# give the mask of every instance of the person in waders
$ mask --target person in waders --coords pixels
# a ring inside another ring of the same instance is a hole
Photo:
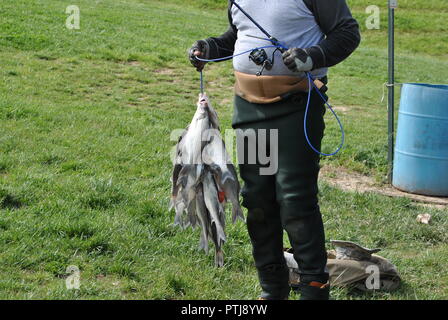
[[[319,154],[313,151],[310,144],[320,151],[325,126],[323,118],[325,111],[325,102],[318,92],[309,88],[305,72],[310,72],[325,99],[328,67],[334,66],[348,57],[360,43],[359,25],[352,16],[345,0],[230,0],[228,11],[230,27],[224,34],[195,42],[189,51],[189,59],[199,72],[206,64],[196,58],[217,59],[269,45],[260,26],[290,49],[283,52],[274,47],[256,50],[234,58],[235,87],[234,110],[232,121],[233,128],[244,130],[278,130],[277,161],[278,170],[273,175],[260,175],[260,168],[266,167],[257,160],[255,164],[241,163],[239,167],[244,184],[242,191],[243,205],[248,209],[247,226],[253,248],[253,255],[262,291],[260,299],[287,299],[289,295],[289,272],[283,254],[283,231],[286,230],[300,273],[299,298],[306,300],[329,300],[329,275],[325,265],[327,261],[324,228],[318,202],[318,192]],[[308,143],[304,130],[304,120],[309,90],[311,90],[307,123]],[[246,153],[249,147],[246,142],[244,147]]]

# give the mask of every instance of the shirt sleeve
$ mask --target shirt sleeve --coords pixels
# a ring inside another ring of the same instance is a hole
[[[207,55],[206,59],[215,59],[222,58],[233,55],[235,43],[237,39],[237,29],[233,23],[231,13],[231,3],[229,0],[228,15],[229,23],[229,27],[227,31],[218,37],[212,37],[205,39],[208,45]]]
[[[306,49],[313,61],[314,69],[333,66],[341,62],[351,55],[358,46],[361,40],[358,23],[353,17],[345,0],[303,0],[306,5],[314,15],[317,23],[320,27],[326,38],[317,45]]]

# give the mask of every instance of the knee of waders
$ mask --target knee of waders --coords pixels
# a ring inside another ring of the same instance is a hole
[[[242,204],[244,207],[248,209],[248,215],[247,219],[257,223],[265,222],[264,221],[274,214],[278,216],[280,208],[275,198],[275,192],[259,192],[255,190],[252,191],[247,189],[245,185],[241,193],[243,199]]]
[[[253,209],[249,209],[247,215],[246,224],[249,235],[252,240],[257,242],[261,239],[266,239],[267,235],[272,233],[279,229],[281,230],[281,223],[278,210],[274,211],[267,211],[262,208],[255,208]],[[272,207],[271,210],[275,210]]]
[[[249,210],[262,210],[266,212],[278,211],[279,209],[275,196],[275,190],[267,192],[261,192],[258,190],[250,190],[244,185],[241,195],[243,200],[242,205]]]
[[[282,223],[285,228],[292,223],[306,224],[316,216],[320,215],[320,210],[317,199],[314,199],[310,201],[282,201],[280,204],[280,210],[282,219]]]
[[[248,212],[246,222],[247,227],[249,234],[251,238],[255,238],[262,235],[261,233],[265,228],[266,224],[266,213],[264,209],[260,208],[255,208],[253,209],[249,209]]]
[[[260,203],[256,204],[251,203],[251,205],[245,208],[248,208],[247,223],[254,223],[256,224],[265,223],[274,217],[279,217],[279,212],[280,208],[276,202],[268,203],[264,203],[261,201],[258,202]]]
[[[305,179],[297,179],[297,181],[291,181],[291,179],[283,176],[279,176],[276,193],[278,202],[281,209],[282,217],[289,218],[306,217],[314,214],[319,211],[318,200],[317,171],[312,177]]]
[[[320,251],[324,241],[324,232],[321,214],[319,208],[318,209],[302,212],[292,211],[287,214],[282,210],[282,226],[287,233],[290,240],[295,245],[298,243],[308,242],[308,244],[313,244],[313,246],[319,246],[315,248]]]
[[[264,222],[266,218],[265,211],[261,208],[253,208],[255,209],[249,209],[248,211],[247,220],[248,224],[250,222],[260,223]]]

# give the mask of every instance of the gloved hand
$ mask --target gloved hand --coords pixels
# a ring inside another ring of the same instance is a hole
[[[307,72],[313,70],[313,63],[312,59],[304,49],[298,48],[291,48],[282,54],[284,64],[293,72]]]
[[[197,40],[192,46],[189,51],[188,56],[189,54],[189,59],[191,63],[194,67],[196,67],[197,71],[201,71],[206,63],[207,62],[200,61],[196,59],[196,57],[203,58],[205,58],[207,54],[207,50],[208,46],[207,42],[203,40]]]

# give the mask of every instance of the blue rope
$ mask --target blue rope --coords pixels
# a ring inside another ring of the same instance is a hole
[[[304,72],[307,76],[308,80],[308,95],[304,118],[304,132],[306,140],[308,144],[312,150],[320,155],[325,156],[332,156],[337,154],[342,148],[345,142],[345,134],[344,129],[342,123],[336,113],[323,95],[320,91],[315,84],[312,75],[308,72]],[[306,126],[308,114],[311,98],[311,94],[312,88],[314,88],[330,110],[336,119],[339,125],[341,133],[341,142],[337,150],[332,153],[328,154],[321,152],[314,147],[311,142],[308,136],[307,126]],[[254,48],[240,53],[222,58],[212,59],[204,59],[196,57],[197,60],[205,62],[215,62],[232,59],[239,56],[252,52],[253,50],[269,48],[281,48],[287,50],[289,49],[279,43],[275,45],[271,45]],[[203,92],[203,80],[202,71],[200,72],[201,84],[201,92]],[[264,40],[271,41],[269,38]]]
[[[305,111],[304,120],[304,132],[307,142],[312,149],[312,150],[321,155],[326,156],[332,156],[337,154],[342,148],[344,144],[345,140],[345,134],[342,123],[337,115],[327,100],[320,91],[315,84],[311,74],[307,71],[306,73],[308,80],[308,89],[309,87],[307,103]],[[307,127],[307,120],[310,103],[311,93],[311,86],[314,87],[326,105],[335,117],[339,125],[341,133],[341,142],[337,150],[329,154],[323,153],[317,150],[312,144],[308,136]]]

